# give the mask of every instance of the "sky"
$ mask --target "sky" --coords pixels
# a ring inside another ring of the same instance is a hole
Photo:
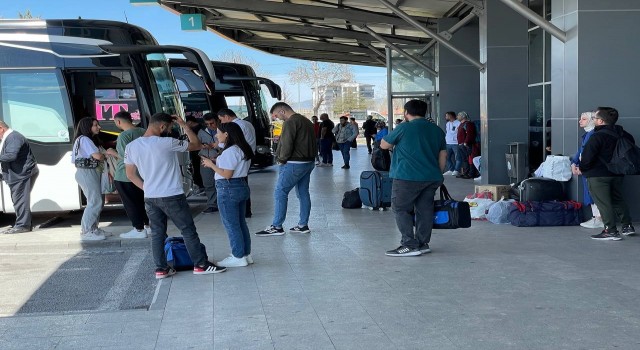
[[[228,40],[211,31],[195,32],[180,31],[180,17],[160,6],[134,6],[125,0],[0,0],[0,17],[5,19],[18,18],[18,12],[23,13],[29,9],[33,16],[38,16],[44,19],[64,19],[75,18],[113,20],[131,23],[147,29],[156,39],[161,44],[168,44],[196,47],[204,51],[212,60],[216,60],[225,52],[231,50],[239,53],[260,64],[260,73],[286,88],[296,103],[300,92],[300,100],[304,101],[311,98],[311,90],[309,86],[298,86],[289,82],[288,73],[303,61],[265,53],[236,43]],[[356,82],[375,85],[376,97],[381,97],[386,83],[386,73],[385,68],[358,66],[353,66]]]

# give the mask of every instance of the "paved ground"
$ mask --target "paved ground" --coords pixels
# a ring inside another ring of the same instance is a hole
[[[113,267],[120,272],[113,280],[132,281],[115,292],[80,291],[77,295],[91,293],[99,300],[90,311],[58,313],[48,315],[20,314],[0,319],[0,349],[74,349],[87,348],[136,349],[540,349],[640,349],[640,304],[635,300],[640,289],[639,238],[631,237],[620,242],[596,242],[587,237],[595,231],[578,228],[519,228],[476,221],[470,229],[435,232],[432,241],[433,254],[411,258],[386,258],[383,251],[397,247],[399,237],[390,211],[344,210],[339,205],[343,191],[357,187],[359,172],[367,167],[367,153],[362,147],[353,155],[352,170],[342,171],[340,157],[336,154],[336,167],[313,170],[311,233],[252,238],[255,265],[212,276],[195,276],[185,271],[158,283],[154,293],[143,292],[150,310],[100,311],[100,304],[113,306],[122,294],[130,305],[138,303],[132,293],[139,280],[146,280],[153,270],[141,263],[136,271]],[[24,284],[37,289],[20,305],[23,311],[43,301],[43,295],[58,293],[72,300],[75,286],[85,284],[73,274],[90,270],[63,272],[56,268],[85,269],[80,259],[85,254],[96,260],[91,249],[118,252],[120,261],[145,261],[143,246],[115,240],[103,247],[78,247],[69,231],[77,231],[76,226],[59,233],[59,237],[33,247],[0,236],[3,252],[51,253],[76,246],[76,254],[51,257],[51,273],[60,288],[43,294],[38,288],[39,275],[22,276]],[[274,170],[250,175],[254,217],[248,221],[253,232],[271,223]],[[228,241],[218,215],[198,215],[196,223],[212,258],[220,260],[229,253]],[[470,180],[446,179],[455,197],[473,191]],[[292,193],[286,227],[296,225],[298,204]],[[0,255],[0,265],[4,267],[13,256]]]

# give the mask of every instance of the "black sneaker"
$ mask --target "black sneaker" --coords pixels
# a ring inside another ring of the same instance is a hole
[[[622,239],[619,232],[616,229],[615,231],[611,229],[605,227],[605,228],[600,234],[591,236],[592,239],[601,240],[609,240],[618,241]]]
[[[621,230],[622,235],[628,236],[633,235],[635,234],[635,230],[633,226],[634,225],[627,225],[623,227],[622,228],[622,232]]]
[[[205,214],[218,212],[220,210],[216,207],[209,207],[202,212],[202,213],[206,213]]]
[[[420,246],[419,250],[421,254],[424,254],[431,253],[431,248],[430,250],[429,244],[425,243],[424,244]]]
[[[349,165],[345,165],[340,168],[344,169],[350,169],[350,166]]]
[[[418,256],[422,254],[420,250],[403,246],[401,246],[397,248],[396,249],[387,251],[384,255],[396,257],[413,256]]]
[[[156,279],[163,279],[174,275],[176,272],[177,271],[172,268],[169,267],[165,268],[157,268],[155,271],[155,275]]]
[[[227,268],[222,266],[218,266],[208,261],[202,266],[194,266],[193,273],[193,274],[200,275],[211,274],[220,273],[226,271]]]
[[[289,232],[290,231],[292,233],[310,233],[310,230],[308,226],[307,225],[303,226],[301,226],[297,225],[297,226],[290,228]]]
[[[256,236],[277,236],[284,235],[284,230],[282,227],[278,228],[272,225],[263,230],[255,233]]]

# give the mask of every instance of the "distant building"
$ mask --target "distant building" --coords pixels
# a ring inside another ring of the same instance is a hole
[[[348,100],[352,101],[351,103],[357,102],[372,101],[374,98],[374,85],[343,81],[336,81],[336,82],[316,88],[312,88],[313,98],[313,106],[324,94],[324,99],[319,109],[318,113],[327,113],[333,117],[335,106],[346,106]],[[367,109],[367,105],[363,103],[363,105],[358,105],[361,103],[356,103],[356,104],[347,109]]]

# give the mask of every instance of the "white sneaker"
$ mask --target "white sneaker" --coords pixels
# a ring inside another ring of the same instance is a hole
[[[249,265],[252,264],[254,264],[254,261],[251,255],[252,254],[249,254],[244,257]]]
[[[477,176],[479,177],[474,178],[475,183],[476,182],[480,182],[482,180],[481,176]]]
[[[245,257],[239,258],[237,258],[232,255],[230,255],[230,256],[216,263],[216,265],[220,266],[229,267],[243,267],[248,265],[248,261]]]
[[[151,229],[149,225],[145,225],[144,228],[148,237],[151,237],[152,235],[152,233]]]
[[[94,241],[105,240],[106,238],[104,235],[96,234],[95,231],[93,231],[83,234],[81,234],[81,240],[84,241]]]
[[[459,171],[454,171],[450,174],[453,176],[458,176],[460,174]]]
[[[447,171],[442,174],[445,176],[452,175],[453,173],[453,171]]]
[[[101,236],[109,237],[113,236],[113,233],[108,231],[106,231],[100,228],[97,228],[93,230],[94,233],[98,235],[103,235]]]
[[[318,167],[325,167],[328,165],[324,163],[319,163],[315,166]]]
[[[587,228],[595,229],[596,228],[604,228],[604,225],[601,219],[600,219],[593,217],[593,218],[580,224],[580,226]]]
[[[143,229],[139,231],[135,228],[134,228],[128,232],[120,234],[119,236],[120,238],[131,239],[142,239],[147,238],[147,233],[145,229]]]

